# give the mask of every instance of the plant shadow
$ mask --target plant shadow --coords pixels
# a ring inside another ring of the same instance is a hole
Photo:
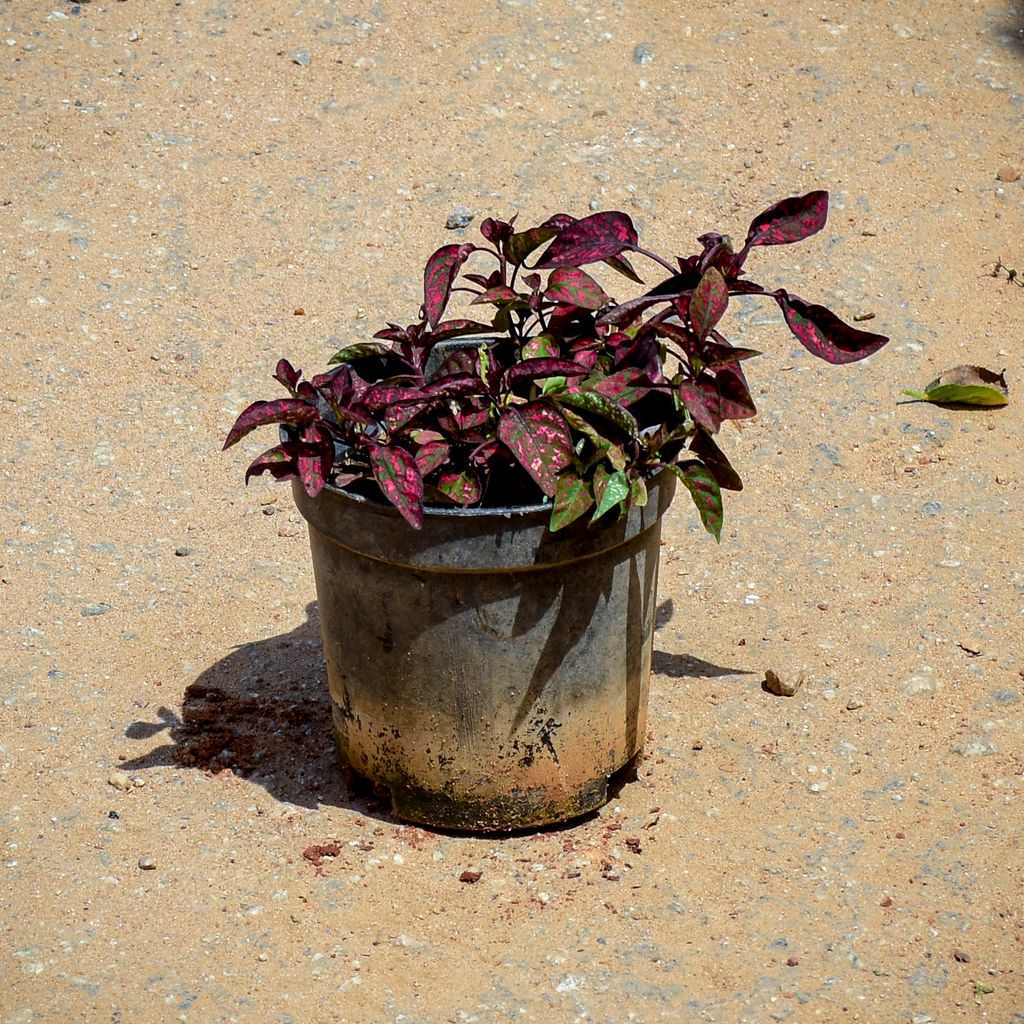
[[[323,660],[317,604],[306,605],[307,620],[289,633],[241,645],[199,675],[183,692],[180,714],[165,706],[156,710],[157,721],[135,721],[125,730],[128,739],[147,740],[165,731],[170,742],[119,765],[126,772],[162,766],[191,768],[213,776],[228,771],[263,787],[274,799],[312,809],[322,805],[346,807],[391,823],[390,800],[375,792],[369,782],[338,765],[332,737],[331,711]]]

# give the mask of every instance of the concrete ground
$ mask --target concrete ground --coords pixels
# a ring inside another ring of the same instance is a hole
[[[431,2],[11,0],[0,7],[0,251],[4,549],[0,553],[0,823],[3,829],[0,1023],[72,1022],[734,1022],[1024,1021],[1021,813],[1024,579],[1020,389],[1024,371],[1024,203],[1024,8],[1004,0],[793,4],[522,0]],[[762,416],[723,440],[748,486],[728,499],[721,546],[704,535],[688,502],[678,500],[666,519],[647,751],[639,772],[598,815],[567,827],[505,838],[452,836],[398,823],[382,802],[347,787],[334,761],[306,532],[287,491],[262,478],[243,488],[243,468],[267,438],[219,453],[231,420],[251,399],[272,396],[276,358],[316,371],[338,346],[367,339],[384,321],[415,316],[425,256],[459,234],[444,225],[457,205],[482,217],[624,209],[654,249],[682,253],[705,230],[739,233],[769,201],[818,187],[833,193],[828,228],[803,245],[757,253],[756,273],[893,338],[869,361],[837,370],[812,360],[789,336],[774,306],[736,303],[733,340],[766,352],[748,367]],[[1011,404],[996,410],[948,409],[901,397],[959,362],[1006,370]],[[806,675],[796,697],[773,697],[760,686],[766,669]],[[224,693],[219,716],[197,695],[213,685]]]

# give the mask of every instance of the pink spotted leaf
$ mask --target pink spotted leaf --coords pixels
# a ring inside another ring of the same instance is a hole
[[[436,328],[450,297],[452,285],[463,263],[478,247],[470,243],[446,245],[437,250],[429,259],[424,270],[424,309],[427,321]]]
[[[550,275],[544,297],[548,300],[588,310],[597,310],[602,308],[609,300],[607,295],[598,283],[583,271],[575,267],[558,267]]]
[[[423,481],[414,457],[404,449],[395,445],[389,446],[374,444],[369,447],[369,458],[374,478],[384,495],[414,529],[421,529],[423,522]]]
[[[673,464],[669,468],[680,480],[690,493],[705,529],[720,542],[723,523],[723,505],[720,487],[710,469],[699,461],[689,461],[681,464]]]
[[[320,415],[315,405],[301,399],[289,398],[277,400],[254,402],[239,415],[226,438],[222,450],[229,448],[250,432],[258,427],[274,423],[284,423],[294,425],[300,425],[314,422]]]
[[[572,455],[572,439],[568,425],[559,411],[544,401],[520,406],[510,406],[503,411],[498,423],[497,435],[546,495],[553,496],[556,489],[558,473],[570,463]]]
[[[611,211],[595,214],[574,222],[561,231],[545,252],[537,267],[541,269],[556,267],[574,267],[609,259],[635,247],[638,239],[637,232],[629,216],[622,212]]]

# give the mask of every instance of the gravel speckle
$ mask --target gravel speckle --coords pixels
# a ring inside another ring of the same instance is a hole
[[[473,212],[464,206],[456,205],[448,215],[445,223],[445,227],[450,230],[458,230],[465,229],[471,223],[475,216]]]
[[[935,694],[940,687],[939,681],[933,676],[929,674],[915,674],[902,681],[899,685],[899,692],[908,698],[924,694]]]

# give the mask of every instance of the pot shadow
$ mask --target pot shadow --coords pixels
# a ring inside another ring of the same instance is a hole
[[[753,671],[745,669],[721,666],[689,654],[668,652],[654,648],[652,655],[652,674],[667,676],[671,678],[720,678],[734,676],[755,675]],[[676,610],[672,598],[668,598],[656,608],[655,631],[659,631],[673,619]]]
[[[165,706],[156,710],[157,721],[135,721],[124,732],[132,740],[147,740],[166,731],[170,742],[120,764],[121,770],[134,771],[163,766],[191,768],[212,776],[228,771],[261,786],[276,800],[314,809],[322,805],[346,807],[393,824],[389,801],[373,791],[372,784],[339,766],[333,745],[330,703],[323,660],[317,602],[309,603],[305,622],[289,633],[241,645],[199,675],[183,692],[180,714]]]

